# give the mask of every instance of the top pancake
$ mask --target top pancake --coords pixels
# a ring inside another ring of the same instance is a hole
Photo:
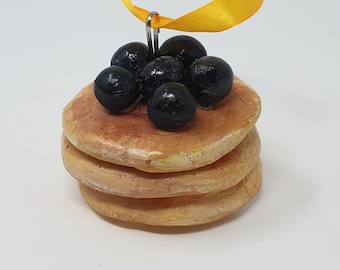
[[[79,150],[97,159],[116,164],[132,167],[148,172],[176,172],[194,169],[210,164],[221,158],[239,144],[256,123],[261,111],[261,104],[260,99],[256,92],[239,79],[235,77],[232,89],[227,97],[213,105],[212,109],[206,110],[198,108],[194,118],[191,123],[177,130],[170,132],[157,129],[148,118],[145,105],[138,105],[131,113],[118,115],[110,114],[102,107],[94,96],[93,82],[80,91],[64,108],[62,122],[65,135],[70,142]]]

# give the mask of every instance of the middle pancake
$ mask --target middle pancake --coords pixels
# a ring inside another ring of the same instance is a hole
[[[138,198],[154,198],[195,195],[226,189],[236,184],[252,171],[258,161],[260,150],[260,140],[255,126],[239,145],[226,155],[217,161],[204,167],[188,171],[171,173],[150,173],[141,171],[131,167],[127,167],[98,160],[89,156],[78,150],[63,136],[62,143],[62,155],[65,167],[71,175],[81,183],[99,191],[127,197]]]

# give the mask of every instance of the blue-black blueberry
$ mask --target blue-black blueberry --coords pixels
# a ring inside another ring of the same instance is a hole
[[[234,78],[233,71],[229,64],[224,60],[220,58],[212,56],[204,56],[194,61],[192,65],[188,69],[189,89],[192,94],[202,108],[209,108],[212,104],[221,100],[228,95],[232,87]]]
[[[175,59],[179,61],[183,64],[185,69],[188,67],[197,59],[207,55],[206,49],[204,47],[198,40],[190,36],[184,35],[178,35],[168,39],[161,45],[160,50],[160,55],[166,55],[174,57]]]
[[[134,104],[141,94],[141,82],[133,76],[130,72],[125,69],[121,67],[116,66],[112,66],[105,69],[99,74],[95,80],[94,85],[94,93],[98,101],[108,110],[113,113],[117,113],[122,111]]]
[[[114,54],[111,59],[111,65],[119,66],[124,68],[131,72],[137,78],[141,69],[149,63],[151,59],[149,53],[148,47],[146,44],[139,42],[131,42],[125,45],[124,45],[117,50]]]
[[[145,66],[140,73],[139,76],[144,85],[143,91],[142,92],[143,96],[147,98],[151,98],[155,90],[161,85],[166,82],[182,82],[183,76],[183,65],[172,57],[168,56],[162,56],[155,59]]]
[[[156,89],[152,97],[148,100],[147,109],[148,116],[151,121],[154,125],[160,129],[167,130],[173,130],[182,127],[190,122],[194,117],[196,110],[196,103],[194,99],[190,93],[185,85],[178,83],[169,82],[163,84]]]

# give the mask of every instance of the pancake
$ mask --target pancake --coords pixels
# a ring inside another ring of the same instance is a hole
[[[175,173],[149,173],[138,170],[134,168],[113,164],[95,159],[79,151],[63,136],[62,143],[62,155],[65,167],[71,175],[81,183],[91,188],[104,192],[122,196],[138,198],[151,198],[194,195],[220,191],[235,185],[251,172],[255,166],[259,158],[260,150],[260,140],[255,126],[240,144],[225,156],[210,165],[193,170]]]
[[[93,83],[87,86],[72,100],[65,107],[63,113],[63,129],[66,137],[72,145],[82,152],[96,159],[123,166],[133,167],[142,171],[156,173],[185,171],[200,168],[216,161],[228,153],[240,143],[254,126],[260,114],[261,108],[260,98],[252,89],[239,79],[235,77],[232,89],[229,95],[219,102],[215,103],[210,110],[198,109],[192,122],[185,126],[172,132],[163,131],[156,128],[148,118],[145,105],[138,105],[131,113],[118,115],[109,114],[99,103],[94,96]]]
[[[236,185],[228,189],[218,192],[213,192],[202,195],[173,197],[167,198],[138,199],[118,196],[97,191],[79,183],[81,193],[88,205],[100,214],[112,218],[137,223],[161,226],[186,226],[210,223],[230,215],[244,206],[257,194],[261,187],[262,181],[261,163],[259,161],[257,165],[249,175]]]

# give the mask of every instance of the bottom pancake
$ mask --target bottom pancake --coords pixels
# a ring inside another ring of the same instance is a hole
[[[83,197],[90,207],[100,214],[112,218],[130,222],[161,226],[187,226],[205,224],[221,219],[235,212],[247,204],[257,194],[261,187],[262,183],[262,175],[261,160],[252,171],[244,179],[234,186],[228,189],[217,192],[212,192],[202,195],[186,196],[162,198],[135,198],[123,197],[100,192],[90,188],[82,184],[78,184]]]

